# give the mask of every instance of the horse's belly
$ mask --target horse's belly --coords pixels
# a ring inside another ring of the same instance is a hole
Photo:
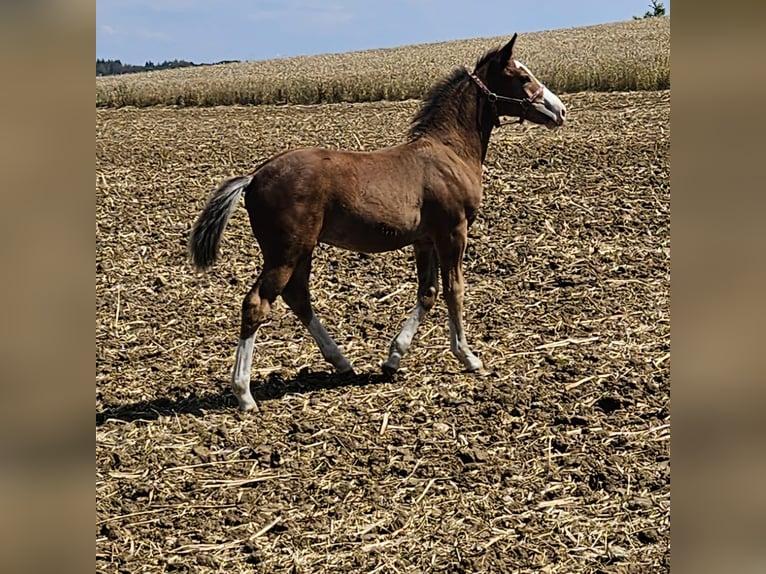
[[[399,221],[393,222],[377,221],[351,215],[343,215],[326,218],[319,240],[324,243],[355,251],[371,253],[397,250],[416,241],[421,235],[419,214],[415,214],[411,221]]]

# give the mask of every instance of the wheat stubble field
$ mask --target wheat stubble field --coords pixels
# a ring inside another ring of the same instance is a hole
[[[384,380],[378,365],[414,301],[415,280],[412,250],[367,256],[319,246],[312,282],[315,310],[355,364],[356,376],[333,376],[306,332],[281,301],[257,338],[253,380],[258,411],[241,415],[227,387],[237,337],[240,300],[257,274],[261,259],[241,207],[225,233],[220,262],[205,276],[194,275],[184,251],[191,225],[212,189],[225,177],[248,170],[280,150],[305,145],[370,149],[401,142],[418,101],[279,106],[161,107],[96,110],[96,508],[96,570],[103,573],[134,572],[669,572],[670,469],[669,464],[669,192],[670,92],[660,91],[563,93],[570,124],[556,133],[530,125],[505,125],[494,131],[485,166],[483,207],[471,230],[466,261],[466,322],[469,340],[488,370],[484,375],[465,374],[448,349],[446,314],[442,299],[421,328],[397,376]]]

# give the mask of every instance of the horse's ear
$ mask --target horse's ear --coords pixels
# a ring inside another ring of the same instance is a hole
[[[517,33],[515,33],[511,39],[501,50],[499,56],[503,65],[512,60],[513,52],[513,48],[515,41],[517,37]]]

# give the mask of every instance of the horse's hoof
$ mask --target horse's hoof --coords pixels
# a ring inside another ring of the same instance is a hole
[[[382,371],[386,374],[392,374],[398,370],[402,358],[402,354],[397,350],[392,350],[389,355],[387,359],[381,364]]]
[[[251,398],[247,399],[243,399],[239,400],[239,407],[240,411],[244,412],[248,412],[253,410],[257,410],[257,403]]]
[[[393,366],[387,362],[380,364],[380,369],[383,373],[384,376],[390,378],[394,376],[399,369],[399,365]]]
[[[472,373],[479,373],[484,370],[483,364],[481,360],[474,356],[468,359],[465,364],[466,371]]]
[[[355,375],[355,372],[352,365],[348,363],[338,368],[336,368],[336,374],[339,375],[347,375],[351,376]]]

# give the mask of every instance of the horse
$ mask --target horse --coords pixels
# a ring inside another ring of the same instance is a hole
[[[527,121],[554,129],[566,124],[566,106],[513,55],[516,33],[508,43],[487,52],[478,59],[472,72],[461,66],[433,86],[414,117],[404,143],[371,151],[349,151],[307,147],[280,152],[246,175],[228,178],[213,192],[192,228],[189,241],[190,260],[198,271],[208,270],[217,259],[221,237],[241,195],[263,259],[262,270],[242,302],[239,338],[230,385],[242,411],[249,411],[257,406],[249,389],[256,331],[268,319],[275,299],[280,295],[313,337],[323,356],[339,374],[354,372],[351,364],[315,314],[311,304],[309,285],[313,251],[320,242],[356,252],[381,253],[413,245],[418,286],[415,306],[392,341],[382,369],[388,376],[396,372],[422,320],[435,304],[440,277],[448,312],[450,350],[468,372],[481,371],[483,362],[470,350],[463,321],[464,285],[463,262],[468,230],[482,202],[482,166],[492,131],[502,116],[517,117],[517,123]]]

